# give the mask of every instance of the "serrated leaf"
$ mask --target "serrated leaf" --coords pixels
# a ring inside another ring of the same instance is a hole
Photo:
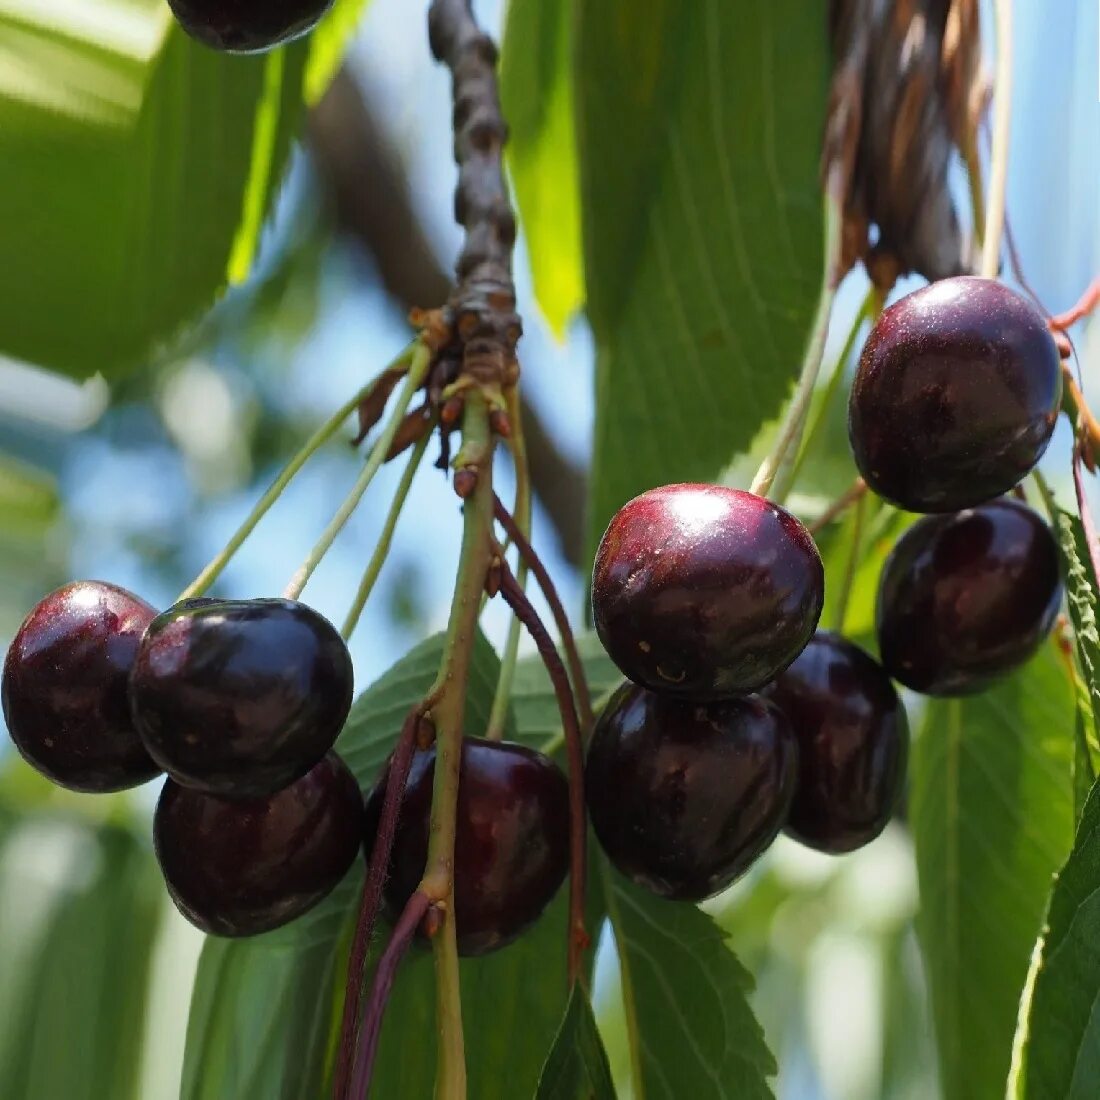
[[[326,1094],[338,1024],[347,954],[361,882],[361,870],[357,868],[324,904],[286,928],[248,941],[206,941],[195,986],[184,1070],[183,1100],[310,1100]],[[460,962],[470,1095],[491,1100],[532,1093],[566,1004],[566,915],[564,891],[534,928],[513,945],[488,957]],[[434,968],[430,952],[415,946],[400,969],[383,1026],[372,1096],[431,1096],[435,1070]],[[431,685],[442,654],[442,635],[419,645],[359,698],[337,747],[365,788],[371,784],[388,754],[407,711]],[[488,720],[500,662],[481,634],[477,635],[467,696],[467,728],[482,730]]]
[[[601,860],[605,893],[621,968],[624,1008],[631,1049],[633,1096],[638,1100],[719,1100],[769,1100],[773,1095],[767,1081],[778,1069],[747,999],[755,983],[731,950],[726,935],[710,917],[691,904],[665,901],[635,887]]]
[[[587,995],[581,987],[575,985],[563,1020],[539,1080],[536,1100],[616,1100],[610,1067]]]
[[[641,19],[633,8],[606,0],[580,0],[577,11],[575,88],[587,303],[597,351],[597,405],[589,521],[590,551],[615,510],[638,491],[669,481],[711,479],[751,443],[759,425],[776,415],[799,366],[818,303],[822,272],[823,220],[818,174],[829,70],[826,5],[795,0],[745,0],[741,3],[654,1]]]
[[[163,902],[162,888],[148,843],[131,829],[110,825],[91,828],[80,822],[40,813],[13,819],[0,847],[0,1077],[0,1095],[5,1097],[136,1100],[150,961]]]
[[[309,39],[309,53],[304,76],[304,92],[306,103],[311,106],[320,100],[338,71],[351,40],[369,5],[369,0],[337,0],[332,8],[312,32]]]
[[[1027,988],[1023,998],[1008,1095],[1015,1100],[1088,1100],[1095,1096],[1100,1078],[1100,1014],[1095,1010],[1100,996],[1100,789],[1095,786],[1088,797],[1072,851],[1053,885],[1044,931],[1036,946]]]
[[[584,293],[580,235],[580,221],[572,76],[572,5],[554,0],[510,0],[502,44],[501,81],[502,104],[509,123],[508,163],[516,194],[537,301],[552,330],[560,337],[570,317],[581,305]]]
[[[203,47],[181,32],[162,0],[102,0],[94,5],[45,0],[7,0],[0,12],[0,203],[6,214],[0,238],[0,267],[20,275],[8,281],[0,305],[0,352],[80,378],[99,372],[111,378],[144,363],[169,339],[206,309],[230,280],[246,275],[300,115],[302,73],[308,48],[302,42],[260,58],[231,57]]]
[[[1027,665],[982,694],[956,699],[930,699],[912,754],[910,819],[915,841],[921,900],[917,927],[929,982],[945,1100],[974,1100],[1003,1095],[1019,1001],[1052,875],[1064,860],[1073,836],[1073,685],[1051,642]]]

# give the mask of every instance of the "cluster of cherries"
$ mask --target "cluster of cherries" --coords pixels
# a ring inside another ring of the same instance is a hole
[[[595,625],[607,652],[630,681],[614,694],[598,722],[587,755],[586,796],[595,832],[610,860],[632,880],[667,898],[699,900],[717,893],[743,874],[782,830],[821,852],[844,853],[866,844],[882,832],[902,791],[908,748],[908,722],[891,679],[926,695],[975,692],[1028,659],[1049,633],[1063,599],[1057,548],[1049,528],[1024,503],[1004,498],[1038,462],[1049,441],[1061,402],[1061,362],[1044,318],[1024,299],[996,281],[962,276],[922,288],[885,311],[864,347],[849,403],[849,431],[857,466],[872,490],[909,511],[928,513],[901,537],[884,566],[877,603],[878,662],[851,642],[817,628],[824,595],[823,567],[812,538],[796,517],[757,495],[718,486],[679,484],[651,490],[627,503],[611,522],[597,551],[591,595]]]

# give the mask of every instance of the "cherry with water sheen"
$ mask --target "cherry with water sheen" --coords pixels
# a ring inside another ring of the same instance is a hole
[[[908,727],[904,708],[885,670],[859,647],[832,632],[818,631],[801,655],[761,693],[784,711],[799,745],[798,782],[786,826],[787,833],[810,847],[836,854],[853,851],[875,839],[887,825],[903,787],[908,751]]]
[[[281,789],[309,771],[333,745],[350,710],[353,688],[353,668],[345,643],[328,620],[303,604],[288,600],[260,599],[247,601],[203,600],[170,609],[150,623],[131,672],[130,691],[133,719],[150,755],[181,785],[231,797],[260,797]]]
[[[910,528],[896,544],[883,569],[877,603],[877,629],[882,662],[888,674],[906,686],[928,695],[958,695],[982,689],[998,676],[1024,663],[1046,639],[1058,614],[1063,595],[1057,546],[1049,528],[1036,513],[1018,501],[1004,499],[953,515],[924,517]]]
[[[740,876],[766,850],[786,822],[798,775],[798,745],[786,717],[777,707],[757,695],[702,703],[672,698],[627,683],[616,692],[599,719],[588,750],[585,777],[589,813],[599,843],[617,869],[638,884],[668,899],[698,901],[720,892]]]
[[[463,743],[458,793],[454,875],[456,932],[459,953],[468,956],[485,954],[513,941],[538,919],[562,885],[569,867],[569,786],[561,770],[547,756],[520,744],[466,738]],[[395,921],[420,882],[426,863],[436,754],[434,748],[414,755],[398,820],[384,898],[388,916]],[[388,772],[383,774],[367,801],[366,847],[369,852],[376,836]]]
[[[984,503],[1013,488],[1036,464],[1049,443],[1061,404],[1061,360],[1052,336],[1041,313],[1026,299],[996,280],[961,275],[940,281],[913,292],[884,311],[865,344],[853,384],[849,407],[849,436],[857,466],[870,487],[881,496],[910,511],[932,513],[948,512]]]
[[[168,779],[158,801],[154,821],[154,846],[170,895],[182,914],[202,931],[224,937],[244,937],[270,931],[304,914],[331,892],[351,867],[362,844],[363,798],[353,775],[336,753],[329,753],[304,776],[275,794],[253,800],[227,799],[181,786]]]
[[[648,491],[628,502],[611,520],[598,549],[593,570],[592,607],[596,629],[607,652],[628,678],[654,691],[695,699],[725,698],[759,689],[794,659],[812,636],[822,609],[824,586],[823,566],[813,540],[799,520],[780,507],[754,494],[720,486],[676,483]]]
[[[238,53],[260,52],[309,32],[331,6],[333,0],[168,0],[174,15],[188,34],[205,44],[219,50]]]
[[[26,761],[58,785],[85,792],[109,792],[142,784],[161,771],[145,749],[132,722],[127,695],[127,680],[144,631],[158,612],[134,594],[106,582],[80,581],[63,586],[40,601],[23,622],[6,656],[2,689],[3,710],[10,736]]]

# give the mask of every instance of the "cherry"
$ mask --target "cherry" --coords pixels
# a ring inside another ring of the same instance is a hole
[[[354,674],[347,649],[334,627],[316,611],[290,600],[260,599],[248,601],[202,600],[169,609],[150,624],[131,672],[130,691],[134,721],[150,755],[180,784],[222,795],[255,798],[277,791],[306,773],[333,746],[350,709]]]
[[[3,711],[11,738],[27,762],[56,783],[83,792],[108,792],[135,786],[153,778],[160,770],[144,748],[132,722],[127,697],[127,680],[143,632],[158,612],[131,592],[105,582],[81,581],[61,587],[38,603],[22,624],[8,652],[4,666],[2,690]]]
[[[335,753],[329,753],[305,775],[277,793],[259,799],[231,800],[166,782],[155,811],[154,836],[156,853],[172,900],[189,921],[209,934],[230,937],[248,936],[270,931],[305,913],[331,892],[350,868],[362,843],[363,798],[353,774]]]
[[[1061,364],[1055,342],[1041,314],[1030,302],[996,280],[965,276],[935,282],[901,299],[883,313],[864,346],[850,396],[849,435],[857,466],[872,490],[909,511],[946,512],[984,503],[1011,489],[1034,467],[1049,443],[1061,403]]]
[[[219,50],[238,53],[260,52],[300,36],[310,31],[332,4],[333,0],[168,0],[171,9],[186,32],[203,43]]]
[[[545,755],[520,744],[468,738],[463,741],[458,794],[455,857],[455,920],[459,954],[481,955],[509,944],[537,920],[561,887],[568,868],[569,817],[568,784],[560,769]],[[435,748],[415,754],[404,793],[384,895],[388,916],[395,920],[421,881],[426,862],[436,753]],[[385,790],[385,772],[367,800],[367,849],[373,844]]]
[[[810,847],[832,853],[850,852],[870,842],[884,830],[902,789],[908,752],[908,728],[905,711],[889,678],[881,666],[857,646],[836,634],[819,631],[801,654],[762,694],[779,706],[788,719],[799,744],[799,779],[785,831]]]
[[[745,872],[772,842],[785,823],[797,780],[798,746],[787,719],[777,707],[756,695],[706,703],[673,699],[627,683],[616,692],[599,719],[587,755],[586,788],[589,811],[596,835],[612,863],[633,881],[667,898],[697,901],[716,894]]]
[[[948,516],[926,517],[915,524],[901,537],[884,566],[877,602],[877,627],[882,663],[892,677],[916,691],[932,695],[954,695],[980,690],[996,677],[1020,665],[1037,650],[1052,628],[1063,597],[1057,547],[1049,528],[1032,510],[1015,501],[1006,499]]]
[[[649,490],[627,503],[612,519],[597,550],[592,583],[592,607],[596,629],[607,652],[628,678],[652,690],[697,700],[726,697],[760,689],[799,654],[813,633],[822,609],[824,581],[822,563],[811,536],[796,518],[773,503],[748,492],[713,485],[677,484]]]

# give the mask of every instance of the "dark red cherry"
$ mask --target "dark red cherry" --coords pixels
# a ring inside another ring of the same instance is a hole
[[[819,630],[802,654],[761,693],[781,708],[788,719],[799,744],[799,779],[785,831],[810,847],[832,853],[850,852],[868,843],[882,832],[889,820],[903,786],[908,752],[908,727],[904,709],[885,670],[864,651],[838,635]]]
[[[568,869],[569,831],[568,783],[559,768],[545,755],[519,744],[468,738],[464,741],[460,768],[455,855],[455,914],[458,949],[462,955],[481,955],[511,943],[537,920],[561,887]],[[427,857],[435,749],[414,756],[398,821],[385,896],[389,918],[396,919],[422,878]],[[386,779],[385,772],[367,801],[367,850],[374,842]]]
[[[233,797],[259,797],[283,788],[307,772],[331,748],[347,717],[353,692],[353,672],[348,650],[334,627],[317,612],[293,600],[261,599],[248,601],[197,601],[165,611],[150,624],[131,673],[130,690],[133,719],[151,756],[181,785]]]
[[[262,51],[291,40],[310,31],[332,4],[333,0],[168,0],[170,7],[185,31],[201,42],[216,49],[236,53],[250,53]]]
[[[1059,353],[1041,314],[1029,301],[996,280],[965,276],[938,281],[901,299],[883,313],[864,346],[850,396],[849,435],[856,463],[867,483],[877,494],[913,512],[946,512],[984,503],[1012,488],[1034,467],[1049,443],[1061,402],[1061,367]]]
[[[745,872],[772,842],[785,823],[797,779],[797,742],[783,713],[758,695],[706,703],[669,698],[633,685],[623,685],[611,699],[598,722],[587,754],[586,797],[595,834],[612,863],[633,881],[666,898],[697,901],[716,894]]]
[[[932,695],[954,695],[975,691],[1027,660],[1048,636],[1063,600],[1057,548],[1048,526],[1030,509],[1014,500],[1002,500],[948,516],[926,517],[912,526],[900,539],[884,566],[877,602],[877,628],[882,663],[890,676],[916,691]]]
[[[3,711],[11,738],[27,762],[56,783],[81,792],[107,792],[131,787],[149,780],[160,771],[143,746],[131,720],[126,683],[143,633],[158,612],[131,592],[105,582],[83,581],[64,586],[43,599],[24,620],[6,656],[2,688]]]
[[[185,917],[204,932],[225,937],[248,936],[270,931],[305,913],[332,891],[352,865],[362,844],[363,798],[353,775],[336,753],[331,753],[283,791],[256,800],[227,799],[166,782],[153,818],[155,849],[170,895]]]
[[[816,546],[803,525],[784,509],[754,494],[716,485],[676,484],[650,490],[631,500],[613,517],[598,548],[593,571],[592,606],[596,630],[609,655],[628,678],[652,690],[697,700],[727,697],[757,690],[797,657],[813,633],[823,606],[823,568]]]

